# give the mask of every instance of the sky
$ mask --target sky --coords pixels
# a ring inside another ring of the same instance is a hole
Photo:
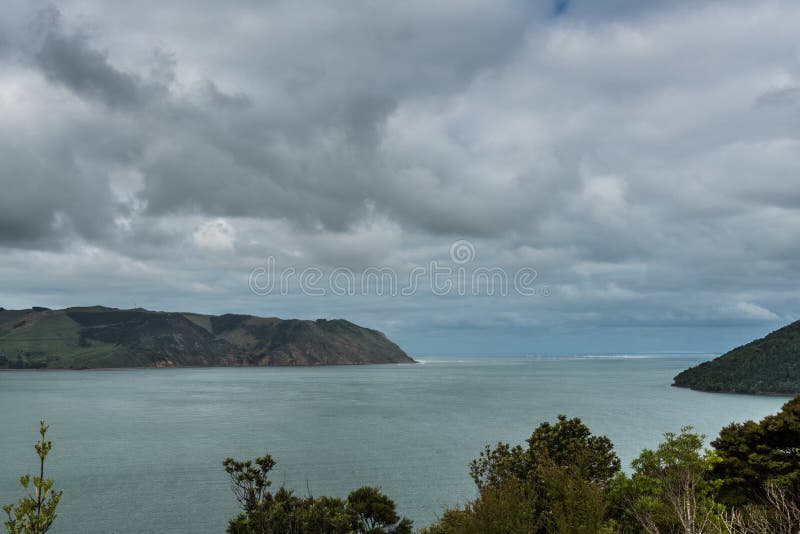
[[[341,317],[383,331],[412,354],[722,352],[800,318],[800,246],[800,4],[794,0],[662,1],[348,1],[137,2],[4,0],[0,19],[0,307],[89,305],[304,318]],[[288,283],[269,292],[266,279],[283,273]],[[393,276],[409,291],[379,290]],[[341,280],[356,282],[355,291],[339,291]]]

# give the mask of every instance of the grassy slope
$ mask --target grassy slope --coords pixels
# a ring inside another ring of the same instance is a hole
[[[22,361],[24,367],[78,368],[113,366],[117,361],[120,366],[126,359],[115,344],[96,341],[82,346],[80,342],[79,325],[66,314],[60,311],[39,313],[12,313],[0,312],[0,353],[12,363]],[[17,319],[12,319],[13,315],[17,315]],[[8,318],[13,321],[4,321]]]
[[[800,320],[780,329],[762,338],[737,348],[711,361],[686,370],[675,377],[675,385],[704,391],[769,394],[800,394]]]

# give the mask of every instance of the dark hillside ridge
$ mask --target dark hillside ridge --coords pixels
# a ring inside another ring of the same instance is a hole
[[[76,369],[126,367],[354,365],[388,363],[415,363],[406,353],[379,331],[361,327],[345,320],[289,320],[230,314],[215,316],[189,313],[159,312],[140,309],[123,310],[96,306],[58,310],[36,307],[25,310],[8,310],[0,308],[0,368],[29,368]]]
[[[769,334],[765,337],[736,348],[717,358],[681,372],[675,377],[673,385],[702,391],[757,394],[794,395],[800,393],[800,320]]]

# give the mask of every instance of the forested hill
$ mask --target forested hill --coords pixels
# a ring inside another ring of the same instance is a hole
[[[414,363],[409,356],[380,332],[362,327],[345,320],[287,320],[232,314],[217,316],[186,313],[158,312],[139,309],[122,310],[98,306],[57,310],[36,307],[24,310],[0,310],[0,368],[74,368],[217,366],[285,366]]]
[[[800,393],[800,321],[797,321],[764,337],[734,349],[715,359],[684,371],[675,377],[673,385],[704,391],[761,394],[788,394],[792,395]]]

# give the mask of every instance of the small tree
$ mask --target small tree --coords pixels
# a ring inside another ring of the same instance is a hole
[[[258,504],[262,502],[269,493],[271,482],[268,477],[269,472],[273,469],[275,463],[270,455],[254,459],[256,461],[238,461],[232,458],[224,459],[223,466],[230,477],[232,490],[237,500],[245,511],[254,510]]]
[[[561,467],[573,466],[578,459],[582,464],[582,473],[587,481],[607,485],[620,469],[620,461],[613,449],[613,443],[605,436],[593,435],[588,427],[578,418],[568,418],[564,415],[559,415],[556,423],[543,422],[536,428],[527,442],[527,448],[518,445],[513,447],[505,443],[498,443],[494,450],[487,445],[478,458],[471,463],[470,473],[479,490],[491,486],[499,486],[511,478],[528,482],[532,477],[536,477],[538,468],[542,465],[553,465]]]
[[[39,477],[27,474],[20,477],[20,483],[27,494],[16,505],[10,504],[2,507],[9,519],[4,523],[9,534],[43,534],[47,532],[56,518],[56,509],[61,498],[62,492],[52,490],[54,480],[44,478],[44,467],[45,459],[52,448],[52,443],[45,440],[48,427],[44,421],[40,421],[40,439],[35,445],[35,449],[40,461]]]
[[[713,452],[706,454],[703,450],[704,436],[693,433],[691,427],[683,427],[680,433],[664,433],[665,441],[654,450],[645,449],[632,463],[634,471],[631,477],[620,474],[613,484],[612,497],[623,505],[646,533],[653,534],[664,532],[682,532],[688,534],[701,534],[717,531],[718,514],[722,511],[714,498],[719,485],[717,481],[708,479],[708,474],[717,460]]]
[[[405,518],[400,518],[396,512],[395,503],[387,496],[380,492],[379,488],[364,486],[351,492],[347,499],[347,506],[356,516],[358,520],[358,531],[367,534],[410,534],[412,530],[411,521]]]

